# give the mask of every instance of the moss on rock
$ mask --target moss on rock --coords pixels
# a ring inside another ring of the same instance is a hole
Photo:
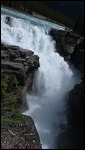
[[[21,113],[18,107],[19,105],[17,107],[17,103],[19,103],[19,100],[17,99],[18,91],[20,96],[21,91],[19,85],[18,87],[18,82],[15,75],[13,75],[11,76],[7,79],[2,79],[1,82],[1,99],[2,97],[1,106],[2,106],[1,109],[1,124],[8,127],[9,126],[15,126],[16,124],[23,123],[25,121],[24,118]]]

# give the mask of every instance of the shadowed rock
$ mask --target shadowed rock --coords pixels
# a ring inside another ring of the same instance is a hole
[[[60,55],[64,57],[65,60],[71,58],[69,56],[73,53],[74,49],[75,46],[77,42],[80,37],[80,36],[71,31],[65,31],[52,29],[50,32],[50,34],[56,42],[56,49]]]
[[[73,54],[71,56],[71,60],[83,73],[84,71],[84,39],[82,39],[77,42],[79,43],[76,43]]]
[[[84,83],[83,81],[79,84],[75,85],[74,89],[72,89],[69,93],[69,99],[68,103],[69,107],[67,114],[68,123],[67,127],[65,131],[59,134],[58,139],[59,150],[60,149],[84,149]]]
[[[10,76],[15,75],[18,82],[19,82],[17,91],[15,90],[13,90],[13,93],[9,92],[10,96],[10,97],[8,98],[13,99],[12,97],[16,97],[17,102],[16,100],[15,104],[13,101],[11,104],[12,107],[13,105],[13,110],[9,111],[10,105],[10,100],[9,102],[7,98],[8,92],[7,94],[4,101],[4,98],[2,98],[2,103],[1,110],[6,111],[4,114],[2,112],[2,121],[3,123],[3,116],[4,116],[4,118],[9,120],[10,122],[10,118],[14,115],[14,110],[20,109],[21,113],[22,112],[28,109],[28,106],[26,100],[26,96],[28,91],[31,90],[33,82],[33,77],[34,73],[39,66],[39,57],[36,55],[30,50],[23,49],[17,46],[13,46],[2,44],[1,45],[1,74],[2,80],[5,79],[9,79]],[[1,129],[2,129],[1,134],[1,148],[4,149],[42,149],[40,142],[40,139],[34,123],[34,122],[31,117],[27,116],[29,117],[23,116],[22,122],[21,119],[21,115],[17,123],[17,119],[13,122],[11,126],[10,125],[6,126],[2,123]],[[15,85],[14,88],[15,89]],[[24,122],[23,120],[24,118]]]
[[[19,46],[9,45],[1,44],[1,76],[4,77],[10,76],[10,74],[15,74],[18,80],[20,85],[25,85],[25,84],[27,80],[28,77],[29,79],[29,74],[32,73],[32,75],[34,71],[40,66],[39,61],[39,57],[36,55],[34,55],[34,52],[30,50],[20,48]],[[30,79],[31,80],[33,80],[33,74]],[[30,84],[29,88],[31,85],[33,84]],[[31,83],[33,82],[29,82]],[[29,86],[29,83],[28,84]]]
[[[5,23],[9,25],[11,28],[12,24],[12,18],[8,16],[6,16],[6,18]]]

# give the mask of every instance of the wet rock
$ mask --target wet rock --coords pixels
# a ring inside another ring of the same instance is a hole
[[[71,56],[71,60],[83,73],[84,71],[84,39],[81,39],[76,43],[73,54]]]
[[[63,38],[63,43],[62,41],[63,47],[64,56],[65,55],[69,55],[73,53],[75,45],[79,37],[77,37],[74,33],[70,32],[66,32],[64,37]]]
[[[26,61],[27,63],[27,65],[28,63],[30,68],[34,68],[35,67],[36,68],[40,66],[38,62],[39,61],[39,57],[36,55],[32,55],[31,57],[27,57]]]
[[[75,85],[74,89],[72,89],[69,93],[68,107],[69,106],[67,113],[67,117],[68,123],[66,130],[59,135],[58,140],[59,148],[62,149],[84,149],[84,83],[82,79],[82,82],[79,84]]]
[[[50,32],[50,34],[56,42],[56,49],[60,55],[64,57],[65,60],[71,58],[69,56],[73,53],[75,45],[76,45],[76,43],[80,37],[80,36],[71,31],[65,31],[52,29]]]
[[[2,66],[1,72],[1,76],[6,77],[6,76],[10,76],[10,74],[15,74],[18,80],[20,85],[25,85],[25,83],[27,79],[27,77],[29,78],[30,71],[33,74],[34,71],[40,66],[39,61],[39,57],[36,55],[34,55],[34,52],[30,50],[20,48],[19,46],[10,45],[6,45],[2,43],[1,46],[1,68]],[[34,79],[32,78],[31,77],[29,81],[31,83],[27,83],[30,85],[31,85],[33,84],[29,84],[32,83],[30,80]]]
[[[7,24],[11,27],[12,25],[12,18],[8,16],[7,15],[5,22]]]
[[[84,119],[84,83],[82,82],[79,84],[75,85],[74,89],[72,89],[69,93],[69,101],[70,111],[73,111],[75,113],[73,117],[75,116],[75,117],[77,121],[76,122],[74,121],[75,122],[77,126],[81,124],[82,127],[83,124],[82,123]]]
[[[4,43],[1,43],[1,50],[9,50],[10,49],[15,50],[19,50],[19,46],[12,45],[8,45]]]
[[[62,41],[62,39],[66,32],[61,30],[59,30],[51,29],[50,34],[52,37],[56,42],[56,52],[57,50],[60,54],[63,48]]]
[[[22,58],[26,58],[28,56],[32,56],[34,52],[30,50],[19,48],[20,56]]]

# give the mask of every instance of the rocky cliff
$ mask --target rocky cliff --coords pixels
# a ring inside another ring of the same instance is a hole
[[[40,139],[33,121],[31,117],[28,116],[28,117],[22,115],[21,112],[23,112],[23,110],[27,108],[26,100],[25,98],[27,91],[31,90],[33,81],[33,77],[34,73],[38,68],[40,66],[39,61],[39,57],[36,55],[30,50],[23,49],[17,46],[13,46],[2,44],[1,45],[1,99],[2,97],[1,104],[1,149],[41,149]]]
[[[70,92],[69,90],[68,97],[68,103],[67,118],[68,122],[67,126],[64,131],[61,132],[58,138],[58,141],[59,149],[84,149],[84,38],[76,34],[72,31],[63,31],[52,29],[50,32],[50,34],[52,37],[56,42],[56,50],[63,58],[64,56],[65,61],[68,60],[72,63],[79,69],[80,69],[80,73],[81,71],[83,76],[82,78],[82,82],[79,84],[75,85],[75,86]]]
[[[69,93],[69,98],[68,105],[69,107],[67,111],[67,118],[68,122],[67,127],[65,131],[61,132],[61,134],[60,134],[58,139],[59,149],[84,149],[84,83],[83,81],[79,84],[75,85],[74,89],[72,89]]]
[[[83,37],[82,39],[81,36],[73,32],[74,31],[66,30],[67,31],[59,30],[51,29],[50,34],[52,37],[56,42],[56,50],[60,55],[64,57],[65,60],[69,59],[71,55],[74,51],[75,45],[76,47],[77,42],[80,43],[80,41],[83,41]]]

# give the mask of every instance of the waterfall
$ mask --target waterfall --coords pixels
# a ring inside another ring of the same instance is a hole
[[[16,45],[26,49],[32,50],[33,51],[39,56],[40,60],[40,67],[36,73],[35,73],[32,91],[31,92],[27,94],[27,102],[29,106],[29,110],[28,110],[22,114],[24,114],[32,117],[34,121],[41,140],[42,147],[48,149],[55,148],[55,143],[57,143],[57,137],[60,132],[61,132],[60,127],[61,124],[67,124],[66,112],[67,102],[66,95],[68,91],[72,89],[76,83],[80,82],[80,78],[78,72],[71,69],[69,65],[64,60],[56,51],[55,46],[55,42],[49,34],[52,24],[50,23],[46,24],[46,22],[42,21],[38,24],[38,19],[35,23],[35,17],[33,22],[32,23],[30,19],[26,20],[14,17],[11,16],[11,26],[10,26],[5,22],[7,14],[2,14],[1,17],[1,41],[7,44]]]

